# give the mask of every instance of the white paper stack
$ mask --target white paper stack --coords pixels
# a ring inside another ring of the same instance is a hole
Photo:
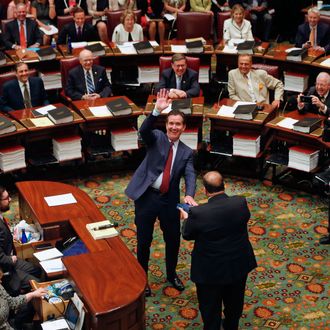
[[[132,128],[128,128],[112,130],[111,133],[111,144],[115,151],[138,149],[138,136],[137,131],[133,126]]]
[[[209,83],[209,71],[210,67],[208,66],[200,66],[199,73],[199,83]]]
[[[289,161],[288,166],[292,168],[293,168],[307,172],[309,172],[316,168],[318,164],[319,156],[319,150],[314,148],[304,147],[298,146],[294,146],[289,148]]]
[[[198,129],[196,128],[193,128],[189,129],[185,129],[185,131],[181,134],[180,139],[182,142],[188,146],[193,150],[197,150],[198,144]]]
[[[159,80],[159,67],[157,66],[138,66],[138,79],[139,83],[157,83]]]
[[[53,144],[53,154],[55,158],[59,161],[63,161],[75,159],[82,158],[81,145],[81,137],[79,136],[70,136],[72,137],[60,138],[56,138],[52,140]]]
[[[308,80],[309,76],[304,74],[289,72],[284,72],[284,89],[290,91],[300,92],[301,93],[307,89],[308,85]]]
[[[260,136],[257,134],[235,134],[233,137],[233,155],[243,156],[250,157],[256,157],[260,151]]]
[[[44,86],[46,90],[57,89],[62,89],[61,74],[60,72],[50,72],[46,74],[40,72],[39,75],[42,80],[43,80]]]
[[[21,146],[13,146],[15,147],[4,148],[0,149],[0,169],[4,172],[6,172],[19,169],[24,168],[26,167],[25,156],[25,148]]]

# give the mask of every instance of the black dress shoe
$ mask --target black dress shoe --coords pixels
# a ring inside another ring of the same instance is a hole
[[[173,287],[179,291],[183,291],[185,288],[184,284],[182,282],[179,277],[175,276],[172,280],[168,279],[168,280],[172,285]]]
[[[145,289],[145,297],[150,297],[151,295],[151,289],[149,285],[147,284],[146,288]]]
[[[330,233],[329,235],[322,237],[321,238],[319,241],[320,244],[330,244]]]

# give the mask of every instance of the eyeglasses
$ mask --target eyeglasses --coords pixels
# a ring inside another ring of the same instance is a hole
[[[3,198],[0,199],[0,201],[3,201],[11,199],[10,198],[9,194],[7,197]]]

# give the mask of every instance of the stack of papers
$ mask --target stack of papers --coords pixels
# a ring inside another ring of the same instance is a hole
[[[293,125],[298,122],[298,120],[291,118],[284,118],[284,119],[277,123],[277,127],[278,126],[289,129],[293,129]]]
[[[256,134],[235,134],[233,137],[233,155],[236,155],[250,157],[256,157],[260,151],[260,136]]]
[[[199,83],[209,83],[209,71],[210,67],[208,66],[200,66],[199,73]]]
[[[115,225],[108,220],[104,220],[104,221],[97,222],[86,224],[87,229],[95,240],[106,238],[108,238],[118,236],[118,232],[117,231],[114,227]]]
[[[56,138],[52,140],[53,144],[53,154],[55,158],[59,161],[71,160],[73,159],[82,158],[81,145],[81,137],[79,136],[71,136],[73,137],[61,138]]]
[[[134,46],[133,45],[134,43],[138,43],[136,42],[125,42],[122,44],[116,44],[116,45],[122,54],[137,54],[137,52]],[[149,41],[152,47],[156,47],[160,45],[155,41]]]
[[[327,58],[327,59],[321,62],[320,65],[328,67],[330,67],[330,58]]]
[[[132,128],[111,130],[111,144],[115,151],[138,149],[138,135],[137,131],[133,126]]]
[[[106,105],[102,105],[104,106],[99,106],[89,107],[89,109],[93,115],[93,116],[98,117],[104,117],[113,116],[112,114]]]
[[[308,80],[309,76],[304,74],[300,74],[289,72],[284,72],[284,89],[290,91],[298,92],[301,93],[307,89],[308,85]]]
[[[41,266],[47,274],[58,272],[66,270],[66,269],[61,259],[63,255],[58,249],[54,248],[50,249],[48,249],[40,252],[34,253],[34,255],[39,261]]]
[[[198,129],[190,128],[192,129],[185,129],[185,131],[181,134],[180,139],[181,141],[193,150],[197,150],[198,144]]]
[[[289,148],[289,159],[288,166],[292,168],[293,168],[307,172],[309,172],[316,168],[318,164],[319,156],[319,150],[317,149],[305,147],[295,146]]]
[[[50,72],[46,74],[40,72],[39,75],[43,81],[45,89],[47,90],[56,89],[62,89],[61,74],[60,72]]]
[[[0,149],[0,168],[3,172],[7,172],[13,170],[21,169],[26,167],[25,158],[25,151],[24,147],[20,146],[13,146],[15,147],[4,148]]]
[[[138,80],[140,84],[143,83],[157,83],[159,80],[159,67],[157,66],[138,66]]]

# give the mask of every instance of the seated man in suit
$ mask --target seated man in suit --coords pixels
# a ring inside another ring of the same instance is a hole
[[[316,49],[320,49],[326,52],[330,51],[330,29],[328,25],[320,22],[320,15],[319,10],[315,7],[313,7],[308,10],[308,16],[307,14],[308,21],[299,26],[296,36],[296,46],[299,47],[308,48],[312,47]]]
[[[283,101],[283,83],[279,80],[270,75],[264,70],[256,70],[252,69],[252,55],[239,55],[238,60],[238,68],[230,71],[228,75],[228,88],[229,96],[232,100],[261,103],[269,103],[269,89],[274,90],[274,100],[272,103],[272,108],[279,108],[281,99]]]
[[[13,242],[13,238],[6,220],[2,214],[10,209],[10,203],[11,199],[8,193],[4,187],[0,186],[0,267],[4,273],[8,273],[8,275],[4,277],[2,283],[8,293],[13,296],[16,296],[23,290],[27,292],[30,291],[30,286],[29,281],[33,279],[36,280],[40,275],[40,269],[31,263],[21,259],[16,256],[16,251]]]
[[[300,113],[309,112],[330,116],[330,75],[325,72],[320,72],[317,77],[315,86],[311,87],[308,92],[306,96],[311,96],[310,102],[302,102],[300,98],[303,94],[298,95],[298,109]]]
[[[91,51],[87,50],[80,51],[79,57],[80,65],[70,70],[66,87],[65,93],[73,100],[89,99],[93,99],[107,97],[111,96],[112,92],[110,83],[107,77],[106,72],[104,67],[97,65],[93,65],[93,55]]]
[[[33,47],[39,47],[42,43],[42,36],[37,24],[36,21],[28,18],[26,18],[27,12],[26,6],[23,2],[16,5],[16,13],[17,19],[9,22],[6,26],[6,31],[4,35],[4,42],[7,49],[13,49],[17,50],[22,48]]]
[[[27,63],[19,62],[16,66],[16,75],[17,79],[10,80],[4,84],[3,89],[3,94],[0,100],[0,110],[5,112],[9,112],[13,110],[17,110],[21,109],[34,107],[41,106],[49,104],[43,82],[41,78],[37,77],[29,77]]]
[[[200,91],[200,87],[198,81],[198,74],[193,70],[187,68],[187,62],[185,56],[182,54],[174,54],[172,57],[172,68],[170,68],[163,70],[158,86],[156,88],[155,92],[159,92],[161,89],[165,89],[169,91],[169,98],[174,99],[195,97],[199,96]]]
[[[84,10],[80,7],[76,7],[73,13],[73,18],[74,22],[69,23],[65,25],[59,34],[58,40],[58,44],[67,44],[68,38],[70,37],[71,42],[91,41],[100,40],[96,28],[91,24],[86,22],[86,18]]]

